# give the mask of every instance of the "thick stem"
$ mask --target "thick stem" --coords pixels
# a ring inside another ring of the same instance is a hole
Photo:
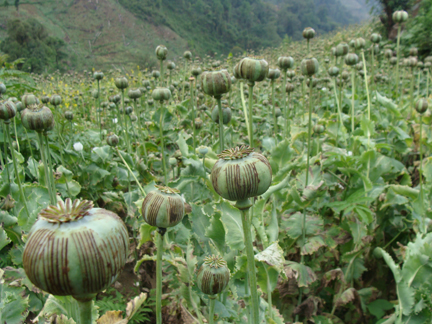
[[[266,271],[267,283],[267,287],[268,305],[268,315],[269,319],[273,319],[272,306],[272,295],[270,279],[268,273],[267,267],[268,266],[264,265],[265,273]]]
[[[146,194],[140,183],[132,171],[129,166],[120,153],[117,147],[115,148],[117,153],[121,159],[123,163],[128,170],[129,172],[133,177],[140,189],[144,197],[146,197]]]
[[[287,76],[287,71],[285,68],[283,71],[284,76],[283,81],[282,96],[283,106],[285,114],[286,124],[288,124],[288,118],[289,114],[288,110],[289,108],[287,105],[286,98],[286,94]],[[288,138],[288,131],[286,127],[285,132],[285,138]]]
[[[249,123],[248,114],[245,102],[243,88],[243,82],[240,81],[240,94],[243,110],[245,116],[245,120],[248,134],[249,139],[250,137],[250,130]]]
[[[50,199],[50,201],[52,205],[56,205],[56,200],[55,200],[52,192],[52,188],[50,184],[50,178],[48,173],[49,173],[46,159],[44,149],[42,134],[39,131],[38,134],[37,132],[38,136],[40,150],[42,161],[44,166],[45,174],[45,179],[47,188],[49,193]]]
[[[399,93],[399,70],[400,52],[399,50],[400,46],[400,39],[401,25],[400,22],[398,26],[397,41],[397,55],[396,72],[396,93]]]
[[[77,302],[79,306],[80,314],[80,324],[91,324],[92,322],[92,300],[88,301],[84,301],[86,302],[78,301]]]
[[[162,307],[161,303],[162,303],[162,266],[163,244],[163,237],[167,229],[159,228],[157,236],[157,250],[156,273],[156,324],[162,324],[162,315],[161,311]]]
[[[214,296],[209,296],[209,324],[214,324],[214,313],[215,303],[216,297]]]
[[[423,187],[422,184],[422,167],[423,161],[422,142],[422,115],[420,115],[420,125],[419,144],[420,161],[419,168],[419,177],[420,191],[420,195],[422,210],[424,211]],[[423,226],[425,226],[424,233],[428,232],[427,231],[426,218],[426,214],[427,213],[423,212]]]
[[[164,85],[164,80],[163,65],[163,60],[160,60],[160,86],[163,87]]]
[[[44,134],[45,139],[45,143],[47,152],[46,151],[47,156],[48,166],[50,174],[50,179],[52,191],[54,196],[54,200],[56,201],[56,193],[55,182],[53,174],[52,160],[51,157],[49,145],[48,138],[47,134]]]
[[[196,154],[196,138],[195,119],[195,112],[194,93],[194,86],[196,86],[196,83],[192,84],[194,85],[191,84],[190,89],[191,104],[192,114],[192,118],[193,136],[193,150],[195,156]],[[193,83],[193,82],[194,81],[190,82]]]
[[[221,96],[216,97],[216,98],[218,106],[219,116],[219,153],[221,153],[224,149],[224,144],[223,125],[223,114],[221,100]]]
[[[17,119],[13,118],[14,126],[14,132],[16,140],[17,145],[17,149],[20,154],[20,148],[19,141],[17,133],[16,124],[16,120]]]
[[[277,121],[276,112],[275,95],[275,80],[271,80],[272,96],[272,109],[274,128],[274,133],[275,139],[277,142]]]
[[[352,134],[354,131],[354,117],[355,109],[354,105],[355,98],[354,100],[355,94],[355,70],[356,69],[352,68],[351,78],[352,84],[352,103],[351,116],[351,120]]]
[[[15,175],[17,179],[18,184],[20,192],[21,198],[24,204],[24,207],[28,217],[30,217],[30,214],[28,209],[26,200],[21,183],[20,177],[18,171],[17,165],[14,148],[13,147],[11,138],[10,133],[9,123],[5,123],[6,127],[6,131],[9,143],[11,153],[14,167]]]
[[[130,155],[131,151],[129,137],[127,126],[127,122],[126,118],[124,100],[124,89],[122,89],[121,94],[122,99],[122,103],[123,113],[118,115],[122,116],[121,117],[121,120],[122,126],[126,134],[126,141],[127,147],[127,151]]]
[[[160,125],[159,123],[160,130],[161,146],[162,160],[164,176],[164,184],[166,185],[168,184],[168,180],[166,164],[165,157],[164,145],[163,126],[163,120],[164,110],[163,103],[161,100]]]
[[[252,317],[250,320],[251,324],[259,324],[259,302],[257,290],[257,284],[255,263],[254,256],[251,234],[251,221],[249,217],[249,209],[241,209],[242,217],[242,222],[244,235],[245,245],[247,256],[247,262],[249,278],[250,291],[251,293],[250,306],[252,310]]]
[[[252,117],[253,111],[253,94],[254,82],[250,82],[248,83],[249,93],[249,129],[250,127],[249,136],[249,144],[252,149],[254,147],[253,138],[253,121]]]
[[[10,184],[11,184],[9,168],[7,159],[7,155],[5,158],[5,165],[8,181],[9,187],[9,189],[11,192],[11,188]],[[4,151],[6,155],[7,149],[7,145],[5,140],[4,143]],[[6,133],[6,131],[5,124],[3,124],[3,134],[7,134]],[[5,136],[7,135],[3,135]]]
[[[410,91],[410,108],[408,118],[409,120],[411,117],[413,112],[414,100],[413,96],[414,88],[414,68],[411,68],[411,74]]]

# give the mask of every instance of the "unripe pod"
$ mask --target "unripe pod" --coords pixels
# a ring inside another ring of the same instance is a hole
[[[357,63],[355,67],[358,71],[362,70],[363,68],[363,62],[361,61]]]
[[[275,116],[278,117],[282,116],[282,112],[280,108],[275,108]]]
[[[345,64],[349,66],[353,66],[357,64],[358,62],[358,56],[354,53],[349,53],[345,58]]]
[[[15,103],[15,106],[17,110],[17,112],[20,112],[25,109],[24,104],[23,106],[22,102],[18,101]]]
[[[22,96],[22,102],[26,108],[30,106],[36,105],[38,104],[38,100],[36,96],[32,94],[26,94]]]
[[[104,78],[104,73],[102,72],[96,72],[98,71],[94,72],[93,76],[94,78],[95,79],[100,81],[101,80]]]
[[[315,34],[315,30],[314,29],[310,27],[307,27],[303,30],[302,35],[305,39],[310,39],[314,38]]]
[[[174,70],[176,66],[174,62],[170,61],[168,61],[167,64],[167,69],[170,70]]]
[[[55,206],[50,206],[39,213],[39,218],[30,231],[23,255],[23,267],[30,281],[39,288],[53,295],[62,296],[70,295],[81,302],[89,301],[99,292],[105,289],[114,283],[125,265],[129,250],[129,239],[127,229],[122,220],[113,212],[99,208],[93,208],[93,202],[76,200],[72,203],[68,197],[65,202],[60,202]]]
[[[166,47],[164,45],[160,45],[156,47],[155,53],[158,59],[158,60],[162,60],[162,61],[166,59],[168,51]]]
[[[390,49],[385,49],[384,54],[384,56],[388,59],[390,59],[393,55],[393,51]]]
[[[344,70],[341,75],[342,79],[345,80],[345,81],[349,79],[350,75],[347,71]]]
[[[272,171],[269,161],[262,155],[245,146],[241,146],[223,151],[222,153],[218,155],[219,159],[214,165],[212,169],[211,176],[212,184],[215,191],[222,197],[228,200],[235,201],[239,201],[254,197],[261,195],[267,191],[272,181]]]
[[[91,96],[95,99],[99,98],[99,93],[97,89],[93,89],[91,92]]]
[[[279,69],[269,69],[268,76],[269,79],[271,80],[275,80],[279,78],[281,74]]]
[[[373,47],[373,52],[376,56],[377,55],[380,53],[380,46],[379,44],[375,44]]]
[[[432,56],[427,56],[429,57],[426,57],[424,61],[427,62],[431,62],[432,64]]]
[[[154,100],[153,99],[149,99],[147,102],[148,106],[150,106],[150,107],[154,105]]]
[[[349,45],[351,48],[355,48],[355,41],[353,38],[349,43]]]
[[[149,80],[143,80],[142,83],[144,87],[149,87],[151,85]]]
[[[193,76],[197,77],[198,76],[202,73],[202,71],[200,67],[196,67],[194,68],[193,68],[191,72]]]
[[[428,108],[428,103],[426,99],[420,98],[416,103],[415,108],[418,113],[423,114]]]
[[[40,107],[36,106],[33,108],[28,108],[24,109],[21,113],[21,117],[22,123],[25,128],[39,132],[43,131],[52,126],[54,118],[52,113],[50,109],[45,106]]]
[[[127,88],[128,86],[128,81],[126,77],[120,77],[115,79],[115,85],[118,89],[122,90]]]
[[[14,118],[16,114],[17,111],[15,105],[10,101],[6,101],[4,102],[0,102],[0,120],[1,118],[4,122],[5,123],[10,123],[10,119]]]
[[[133,110],[133,107],[131,106],[127,106],[125,109],[125,114],[128,115],[132,114]]]
[[[295,77],[295,71],[293,70],[288,70],[287,73],[287,78],[290,78],[291,79]]]
[[[223,124],[225,125],[229,123],[232,117],[232,113],[230,108],[228,107],[224,107],[222,108],[223,118]],[[219,122],[219,111],[218,106],[215,106],[212,111],[211,116],[212,120],[216,123],[218,124]]]
[[[199,118],[195,118],[195,128],[197,129],[201,129],[203,125],[203,121]]]
[[[137,99],[141,97],[142,95],[141,91],[138,89],[130,89],[127,94],[129,98],[133,99]]]
[[[375,44],[377,44],[381,42],[382,38],[380,34],[374,33],[373,33],[370,38],[370,41]]]
[[[155,226],[159,228],[166,228],[175,226],[182,220],[185,213],[185,207],[184,202],[177,189],[155,185],[157,190],[148,193],[142,204],[142,215],[146,223],[152,226]]]
[[[286,91],[287,93],[291,93],[294,92],[295,88],[295,86],[291,83],[287,83],[286,87]]]
[[[71,110],[67,110],[64,115],[66,120],[72,121],[74,116],[72,111]]]
[[[116,104],[112,102],[112,103],[109,104],[108,107],[109,110],[114,110],[116,108]]]
[[[319,72],[319,64],[316,58],[306,58],[301,61],[301,71],[304,76],[308,76],[309,77]]]
[[[153,70],[152,73],[152,77],[155,78],[155,79],[160,77],[160,72],[157,70]]]
[[[344,56],[348,54],[349,48],[348,44],[346,43],[341,43],[337,45],[336,50],[336,56]]]
[[[416,57],[410,57],[407,62],[407,65],[412,68],[416,67],[418,62]]]
[[[314,78],[312,78],[312,87],[315,88],[318,84],[318,79]],[[310,86],[310,79],[307,79],[306,82],[306,84],[309,88]]]
[[[430,68],[432,65],[432,63],[431,62],[428,62],[424,63],[424,65],[425,68]]]
[[[401,23],[406,22],[408,18],[408,14],[407,12],[403,10],[398,10],[400,11],[395,11],[392,16],[393,21],[396,23]]]
[[[417,56],[418,54],[418,49],[414,47],[412,47],[409,52],[409,55],[412,56]]]
[[[215,295],[221,293],[225,289],[229,282],[230,276],[230,272],[225,261],[221,257],[217,256],[211,256],[205,258],[203,263],[197,272],[197,284],[199,288],[204,294],[211,295]]]
[[[291,57],[279,57],[277,63],[281,70],[286,70],[292,68],[294,65],[294,59]]]
[[[171,97],[171,91],[167,88],[163,88],[157,87],[159,88],[154,89],[152,93],[152,98],[157,101],[166,101],[170,99]]]
[[[45,95],[41,97],[41,101],[44,105],[45,104],[50,102],[50,97]]]
[[[247,80],[251,82],[256,82],[263,81],[267,76],[269,69],[268,62],[263,59],[255,59],[247,57],[241,60],[236,67],[237,70],[236,73],[241,78]]]
[[[60,95],[52,95],[50,99],[50,103],[55,106],[57,107],[58,106],[62,103],[62,99]]]
[[[338,68],[335,66],[331,67],[328,70],[328,74],[332,77],[337,77],[339,74],[339,68]]]
[[[192,53],[189,51],[185,51],[183,55],[183,56],[186,60],[190,60],[192,57]]]
[[[354,45],[356,49],[363,49],[365,47],[366,43],[364,39],[362,38],[357,38],[355,41]]]
[[[391,65],[396,65],[398,62],[396,57],[392,57],[389,62]]]
[[[119,141],[119,137],[117,135],[113,134],[111,135],[109,135],[106,140],[108,145],[112,147],[116,147],[118,145]]]
[[[314,125],[313,129],[314,133],[320,134],[324,132],[325,130],[325,129],[324,125],[318,124],[316,125]]]
[[[332,47],[331,50],[332,57],[333,56],[337,56],[337,48],[336,47]]]
[[[1,95],[6,93],[6,87],[4,83],[0,82],[0,97]]]
[[[229,92],[231,85],[231,78],[227,70],[220,70],[222,71],[208,72],[204,72],[201,76],[200,82],[202,90],[208,95],[216,97],[220,97],[223,94]]]
[[[124,98],[124,103],[126,104],[130,103],[130,99],[128,98]]]

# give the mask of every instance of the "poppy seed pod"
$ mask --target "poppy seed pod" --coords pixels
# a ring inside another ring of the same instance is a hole
[[[0,96],[6,93],[6,87],[4,83],[0,82]]]
[[[1,118],[4,122],[5,123],[10,123],[10,119],[14,118],[16,114],[17,111],[15,105],[10,101],[6,101],[4,102],[0,102],[0,120]]]
[[[52,95],[50,99],[50,103],[55,106],[57,107],[58,106],[62,103],[62,99],[60,95]]]
[[[393,21],[396,23],[401,23],[406,22],[408,18],[408,14],[407,12],[403,10],[398,10],[400,11],[395,11],[392,16]]]
[[[166,228],[175,226],[182,220],[185,213],[185,207],[184,202],[177,189],[156,185],[156,190],[149,192],[144,200],[142,204],[142,215],[146,223],[152,226],[155,226],[159,228]]]
[[[160,72],[157,70],[153,70],[152,73],[152,77],[155,78],[155,79],[160,77]]]
[[[168,61],[167,64],[167,69],[170,70],[174,70],[176,66],[174,62],[170,61]]]
[[[397,63],[398,62],[396,57],[391,57],[390,61],[388,62],[392,65],[396,65]]]
[[[414,47],[412,47],[411,49],[410,47],[409,55],[412,56],[417,56],[418,54],[418,49]]]
[[[24,104],[25,108],[38,104],[38,100],[36,96],[32,94],[26,94],[22,96],[22,103]]]
[[[301,61],[301,71],[304,76],[308,76],[309,77],[317,73],[318,73],[319,68],[319,64],[316,58],[306,58]]]
[[[155,89],[154,89],[152,93],[152,98],[157,101],[166,101],[170,99],[171,97],[171,91],[167,88],[163,88],[159,87]]]
[[[120,77],[115,79],[115,85],[118,89],[122,90],[127,88],[128,86],[128,81],[126,77]]]
[[[214,190],[222,197],[231,201],[239,201],[254,197],[261,195],[267,191],[272,181],[272,170],[269,161],[262,154],[254,152],[245,145],[240,147],[232,148],[224,151],[218,155],[219,159],[214,165],[211,172],[211,179]]]
[[[30,281],[39,288],[53,295],[62,296],[70,295],[77,300],[83,302],[91,300],[97,293],[105,289],[114,283],[125,265],[129,250],[129,240],[127,228],[121,219],[113,212],[100,208],[93,208],[93,202],[76,200],[72,202],[68,197],[65,202],[61,201],[55,206],[50,206],[42,210],[37,221],[31,229],[23,253],[23,267]]]
[[[380,34],[374,33],[373,33],[370,38],[370,41],[375,44],[377,44],[381,42],[382,38]]]
[[[67,110],[64,114],[66,120],[72,121],[74,116],[72,111],[71,110]]]
[[[50,97],[45,95],[41,97],[41,102],[44,104],[46,104],[50,102]]]
[[[353,38],[349,43],[349,45],[351,48],[355,48],[355,41]]]
[[[43,131],[50,127],[53,123],[54,118],[52,112],[48,107],[44,106],[35,106],[28,108],[24,109],[21,113],[21,117],[22,123],[25,128],[39,132]]]
[[[337,45],[336,50],[336,56],[338,56],[338,57],[347,55],[349,50],[349,47],[347,43],[341,43]]]
[[[204,72],[201,76],[200,82],[202,90],[208,95],[218,97],[225,93],[229,92],[231,85],[231,78],[227,70],[222,70],[220,71],[208,72]]]
[[[240,78],[244,79],[250,82],[256,82],[263,81],[267,76],[269,69],[268,62],[263,59],[257,59],[246,57],[241,60],[236,67],[236,74],[240,76]]]
[[[337,77],[339,74],[339,68],[338,68],[335,66],[331,67],[328,70],[328,72],[329,76],[333,77]]]
[[[194,68],[193,68],[191,72],[193,76],[197,77],[198,76],[202,73],[202,71],[200,67],[196,67]]]
[[[125,109],[125,114],[128,115],[132,114],[133,110],[133,107],[131,106],[127,106]]]
[[[160,45],[156,47],[155,52],[156,55],[158,59],[162,61],[166,59],[168,51],[166,47],[164,45]]]
[[[390,49],[385,49],[384,54],[385,58],[390,59],[392,56],[393,58],[393,51]]]
[[[20,112],[25,109],[24,104],[23,106],[22,102],[18,101],[15,103],[15,106],[17,110],[17,112]]]
[[[294,92],[295,88],[295,86],[291,83],[287,83],[286,87],[286,91],[287,93],[291,93]]]
[[[192,57],[192,53],[189,51],[185,51],[183,55],[183,56],[186,60],[190,60]]]
[[[316,125],[314,125],[313,129],[314,133],[320,134],[324,132],[325,130],[325,129],[324,125],[318,124]]]
[[[149,87],[151,85],[149,80],[144,80],[143,79],[142,84],[144,87]]]
[[[94,72],[93,76],[94,78],[95,79],[99,81],[103,79],[104,77],[104,76],[103,72],[96,72],[98,71]]]
[[[291,79],[295,77],[295,71],[293,70],[288,70],[287,73],[287,77]]]
[[[423,114],[428,108],[428,103],[426,99],[420,98],[416,103],[415,108],[418,113]]]
[[[353,66],[357,64],[358,62],[358,56],[354,53],[349,53],[345,58],[345,64],[349,66]]]
[[[302,34],[303,38],[307,39],[311,39],[314,38],[315,34],[315,30],[314,29],[310,27],[307,27],[303,30]]]
[[[333,56],[337,56],[337,48],[336,47],[332,47],[331,50],[332,57]]]
[[[279,57],[277,61],[277,64],[281,70],[285,71],[293,67],[294,65],[294,59],[291,57]]]
[[[205,258],[203,263],[197,272],[197,284],[199,288],[204,294],[211,295],[215,295],[221,293],[227,286],[229,282],[230,276],[230,272],[225,261],[221,257],[213,255]]]
[[[223,124],[228,124],[231,120],[232,116],[232,112],[230,108],[228,107],[224,107],[223,109],[222,107],[223,120]],[[218,106],[215,106],[212,111],[211,116],[211,117],[214,122],[218,124],[219,122],[219,111]]]
[[[357,49],[364,49],[364,48],[366,44],[365,40],[362,38],[358,38],[355,40],[354,47]]]
[[[99,93],[97,89],[93,89],[91,92],[91,96],[95,99],[99,98]]]
[[[279,78],[281,74],[279,69],[269,69],[268,75],[267,77],[271,80],[275,80]]]
[[[412,68],[416,67],[418,62],[417,58],[413,56],[409,58],[407,62],[407,65]]]
[[[142,95],[141,91],[138,89],[130,89],[127,94],[129,98],[134,99],[139,99]]]
[[[119,141],[119,137],[117,135],[113,134],[111,135],[109,135],[106,140],[108,145],[112,147],[116,147],[118,145]]]
[[[342,79],[346,81],[347,80],[349,79],[350,75],[345,69],[341,74]]]

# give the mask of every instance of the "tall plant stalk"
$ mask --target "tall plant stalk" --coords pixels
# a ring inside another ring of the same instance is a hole
[[[249,144],[252,149],[254,147],[253,136],[253,121],[252,117],[253,113],[253,97],[254,83],[253,81],[249,81],[248,83],[249,93],[249,117],[248,115],[249,121],[249,129],[250,127],[249,134]]]
[[[162,266],[163,244],[163,239],[166,229],[162,228],[158,228],[157,241],[157,249],[156,272],[156,324],[162,324],[162,311],[161,313],[162,305]]]
[[[160,129],[161,150],[162,156],[162,160],[164,176],[164,184],[167,185],[168,183],[168,177],[166,164],[165,157],[164,139],[163,128],[163,124],[164,108],[163,101],[161,101],[160,121],[159,127]]]
[[[401,29],[401,25],[399,22],[398,26],[397,39],[397,54],[396,73],[396,93],[399,93],[399,70],[400,52],[400,41]]]
[[[44,148],[43,139],[41,132],[37,132],[38,135],[39,145],[42,161],[44,166],[45,176],[46,185],[49,193],[51,206],[52,205],[56,205],[56,200],[53,194],[52,189],[48,168],[47,161]]]
[[[221,153],[224,149],[224,144],[223,125],[223,114],[221,100],[221,96],[217,96],[214,98],[216,98],[218,106],[219,120],[219,153]]]

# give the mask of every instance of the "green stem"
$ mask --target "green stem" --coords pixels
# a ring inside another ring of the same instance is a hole
[[[250,290],[251,294],[250,305],[252,312],[252,317],[250,320],[251,324],[259,324],[259,302],[257,290],[257,285],[256,272],[253,248],[251,234],[251,221],[249,215],[249,208],[241,209],[242,217],[242,222],[245,242],[245,246],[247,255],[247,262],[249,278],[249,282]]]
[[[275,94],[275,80],[272,79],[271,81],[272,95],[272,110],[274,126],[274,134],[276,142],[277,142],[277,119],[276,115]]]
[[[17,145],[17,149],[20,154],[20,148],[19,141],[17,133],[16,124],[16,120],[17,119],[13,118],[14,126],[14,132],[16,140]]]
[[[54,198],[54,201],[56,201],[56,193],[55,182],[54,178],[53,173],[52,161],[49,146],[48,137],[46,133],[44,134],[45,140],[45,142],[47,153],[48,166],[50,174],[50,178],[51,186]]]
[[[127,151],[130,155],[131,151],[129,137],[128,131],[127,128],[127,124],[125,111],[124,98],[124,89],[122,89],[121,94],[122,99],[122,103],[123,113],[119,114],[121,118],[121,120],[122,126],[126,134],[126,141],[127,147]]]
[[[414,73],[414,68],[411,68],[411,74],[410,91],[410,108],[408,118],[409,120],[411,117],[413,112],[414,100],[413,96],[414,88],[414,78],[415,80]]]
[[[249,123],[248,114],[245,102],[243,88],[243,82],[240,81],[240,94],[243,110],[245,118],[246,125],[248,134],[249,139],[250,137],[250,130]]]
[[[27,206],[26,198],[24,195],[23,189],[21,183],[20,177],[18,171],[17,165],[14,148],[13,147],[10,132],[10,130],[9,125],[10,119],[7,124],[5,121],[7,135],[9,143],[11,153],[14,167],[15,175],[17,179],[18,184],[22,201],[23,201],[25,210],[27,214],[27,217],[31,217]]]
[[[268,317],[273,320],[272,303],[272,294],[270,280],[267,268],[267,267],[264,263],[264,268],[266,273],[267,281],[267,287],[268,305]]]
[[[221,153],[224,149],[224,145],[223,126],[223,114],[221,100],[221,96],[216,97],[219,113],[219,153]]]
[[[162,304],[162,266],[163,244],[163,237],[166,231],[167,230],[163,228],[159,228],[157,236],[157,250],[156,273],[156,324],[162,324],[162,313],[161,311],[162,307],[161,302]]]
[[[168,181],[166,164],[165,159],[164,145],[163,126],[163,120],[164,110],[163,103],[161,100],[160,122],[159,126],[160,128],[161,147],[162,159],[163,168],[164,176],[164,184],[167,185],[168,185]]]
[[[351,78],[352,84],[352,103],[351,118],[352,134],[354,131],[354,117],[355,109],[354,105],[355,89],[355,70],[356,69],[352,68]]]
[[[160,86],[163,87],[164,85],[164,80],[163,65],[163,60],[160,60]]]
[[[77,301],[79,306],[80,314],[80,324],[91,324],[92,322],[92,309],[93,305],[92,304],[92,300],[88,301],[84,301],[86,302],[78,301]]]
[[[216,297],[214,296],[209,296],[209,324],[214,324],[214,313],[215,303]]]
[[[289,108],[287,105],[286,98],[286,94],[287,76],[287,71],[285,68],[283,71],[284,76],[283,81],[282,96],[283,106],[285,114],[286,124],[288,124],[288,118],[289,114],[288,110]],[[285,132],[285,138],[288,138],[288,130],[286,127]]]
[[[253,122],[252,118],[253,110],[253,96],[254,82],[250,82],[248,83],[249,93],[249,129],[250,127],[249,136],[249,144],[252,149],[254,147],[253,138]]]
[[[5,163],[4,165],[6,170],[8,181],[9,187],[10,192],[11,190],[10,184],[11,184],[9,168],[8,164],[7,155],[5,158]],[[6,131],[5,124],[3,124],[2,128],[4,136],[8,136],[6,134]],[[7,149],[7,145],[5,139],[4,142],[4,151],[6,155]]]
[[[425,233],[427,232],[426,217],[426,213],[424,210],[423,188],[422,183],[422,165],[423,161],[422,142],[422,115],[420,115],[420,125],[419,144],[420,161],[419,170],[419,175],[420,191],[420,195],[421,203],[423,214],[423,224],[425,227]]]
[[[400,52],[399,50],[400,46],[400,39],[401,25],[400,22],[398,26],[397,41],[397,55],[396,72],[396,93],[399,93],[399,70]]]
[[[195,112],[194,93],[194,87],[192,83],[190,86],[190,98],[191,96],[190,102],[191,100],[192,118],[193,136],[193,150],[195,156],[196,154],[196,140],[195,117]],[[196,87],[196,83],[194,83],[195,85]],[[194,81],[190,82],[193,83],[193,82]]]
[[[117,153],[121,159],[123,163],[128,170],[129,172],[133,177],[140,189],[144,197],[146,197],[146,193],[142,187],[140,183],[132,171],[129,166],[120,153],[117,147],[115,148]]]
[[[42,135],[39,131],[38,134],[37,132],[38,136],[40,150],[42,161],[44,166],[45,174],[45,179],[47,188],[49,193],[50,199],[50,201],[52,205],[56,205],[56,201],[55,200],[52,192],[52,188],[50,184],[49,176],[48,172],[49,174],[46,158],[44,148]]]

